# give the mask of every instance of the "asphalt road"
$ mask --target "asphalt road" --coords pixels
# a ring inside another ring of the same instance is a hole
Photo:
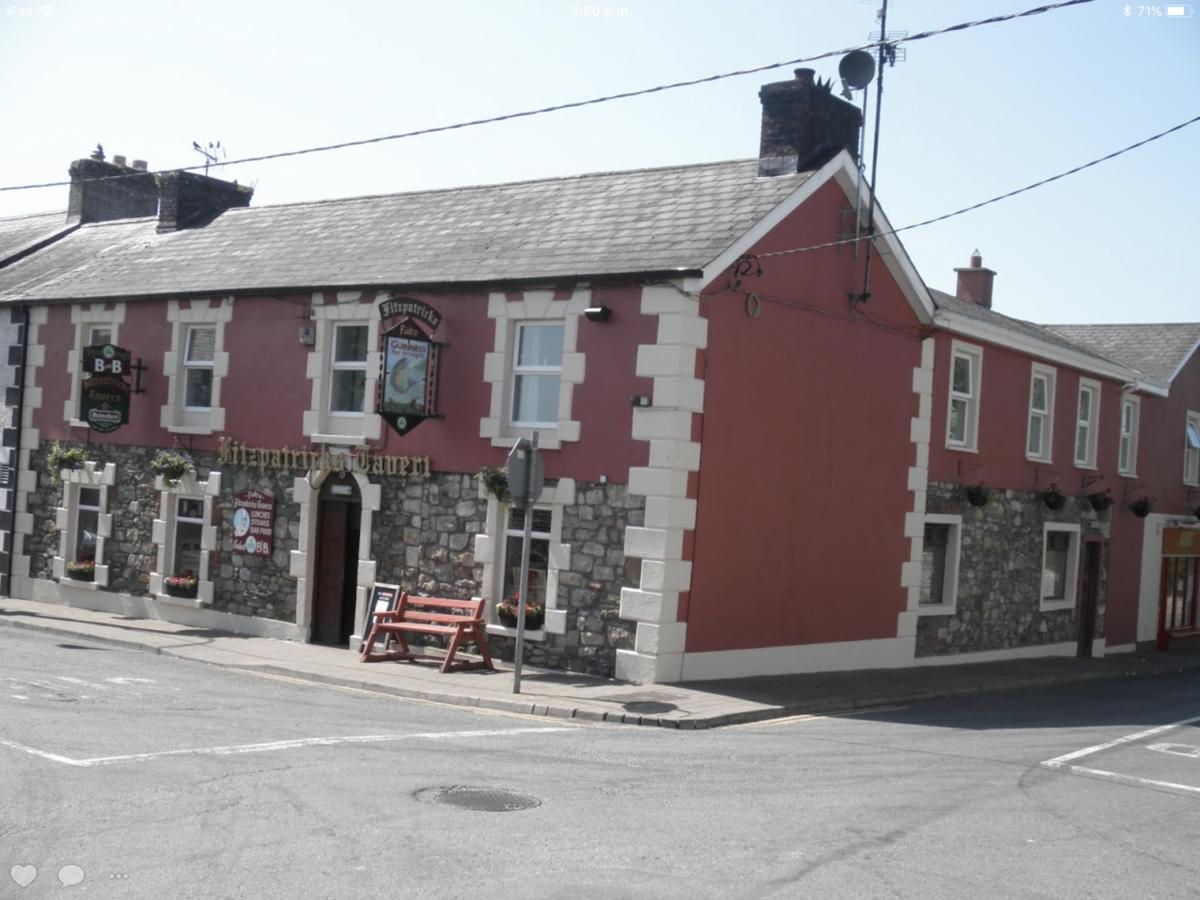
[[[808,717],[702,732],[591,725],[449,707],[223,669],[0,627],[0,897],[524,897],[1196,897],[1200,884],[1200,721],[1162,728],[1200,715],[1200,677],[1189,675],[989,695],[839,717]],[[476,787],[510,794],[449,792],[450,799],[537,804],[517,811],[478,811],[438,802],[440,788]]]

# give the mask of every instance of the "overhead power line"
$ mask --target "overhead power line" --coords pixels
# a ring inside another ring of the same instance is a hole
[[[1049,184],[1110,160],[1181,130],[1200,121],[1200,114],[1170,128],[1108,154],[1054,175],[1013,190],[936,217],[872,235],[845,238],[818,244],[756,254],[756,258],[760,259],[814,251],[853,243],[857,241],[886,236],[927,226],[964,214]]]
[[[966,22],[891,40],[882,39],[871,43],[709,76],[607,95],[605,96],[393,134],[222,161],[218,165],[233,165],[293,157],[422,136],[524,118],[689,87],[844,55],[857,50],[868,50],[926,39],[945,34],[1041,14],[1068,7],[1091,3],[1095,0],[1062,0],[1019,12]],[[37,189],[70,185],[71,181],[50,182],[0,187],[0,192]],[[144,171],[84,180],[89,181],[113,180],[122,178],[144,176]],[[158,170],[152,174],[205,169],[204,165],[189,166]]]

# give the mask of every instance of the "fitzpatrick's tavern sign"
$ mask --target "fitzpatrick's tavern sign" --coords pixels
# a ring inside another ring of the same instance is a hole
[[[131,352],[111,344],[98,344],[84,348],[82,357],[80,417],[94,431],[107,434],[129,423],[131,385],[128,380],[133,367]]]
[[[436,309],[422,302],[409,299],[388,299],[379,304],[380,319],[395,321],[382,335],[384,371],[380,384],[377,408],[382,416],[399,434],[404,435],[427,418],[437,417],[437,393],[441,350],[444,345],[431,339],[443,316]]]

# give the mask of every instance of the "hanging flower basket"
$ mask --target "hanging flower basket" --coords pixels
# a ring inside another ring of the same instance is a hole
[[[91,560],[85,560],[83,561],[72,561],[65,564],[65,572],[67,576],[74,580],[80,581],[93,582],[95,577],[95,562]]]
[[[1147,497],[1133,501],[1128,508],[1139,518],[1144,518],[1153,510],[1153,500]]]
[[[989,502],[989,491],[984,484],[967,485],[964,490],[967,501],[974,507],[983,507]]]
[[[496,610],[498,620],[506,627],[515,628],[517,624],[519,606],[517,598],[508,598],[497,605]],[[543,627],[545,616],[545,610],[542,605],[527,601],[525,605],[525,625],[528,630],[538,630]]]
[[[1048,489],[1039,493],[1039,497],[1048,509],[1052,511],[1060,510],[1066,503],[1066,495],[1055,485]]]
[[[186,455],[166,450],[161,450],[153,457],[149,465],[150,469],[156,474],[162,476],[168,483],[176,483],[185,476],[195,471],[193,463]]]
[[[1114,500],[1108,491],[1089,493],[1086,498],[1094,511],[1103,512],[1112,507]]]
[[[181,598],[196,598],[198,590],[198,579],[189,571],[184,574],[169,576],[163,579],[164,592],[171,596]]]
[[[46,468],[54,484],[61,483],[61,470],[77,470],[83,467],[85,459],[84,449],[76,447],[65,447],[57,441],[52,444],[45,461]]]
[[[502,504],[510,501],[511,497],[508,487],[508,480],[506,470],[498,467],[485,466],[480,469],[478,475],[479,479],[486,492]]]

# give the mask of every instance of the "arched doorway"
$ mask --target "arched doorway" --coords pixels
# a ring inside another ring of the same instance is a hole
[[[337,646],[346,646],[355,629],[355,616],[362,502],[359,486],[353,476],[343,473],[327,477],[321,485],[318,504],[313,583],[311,640],[315,643]]]

